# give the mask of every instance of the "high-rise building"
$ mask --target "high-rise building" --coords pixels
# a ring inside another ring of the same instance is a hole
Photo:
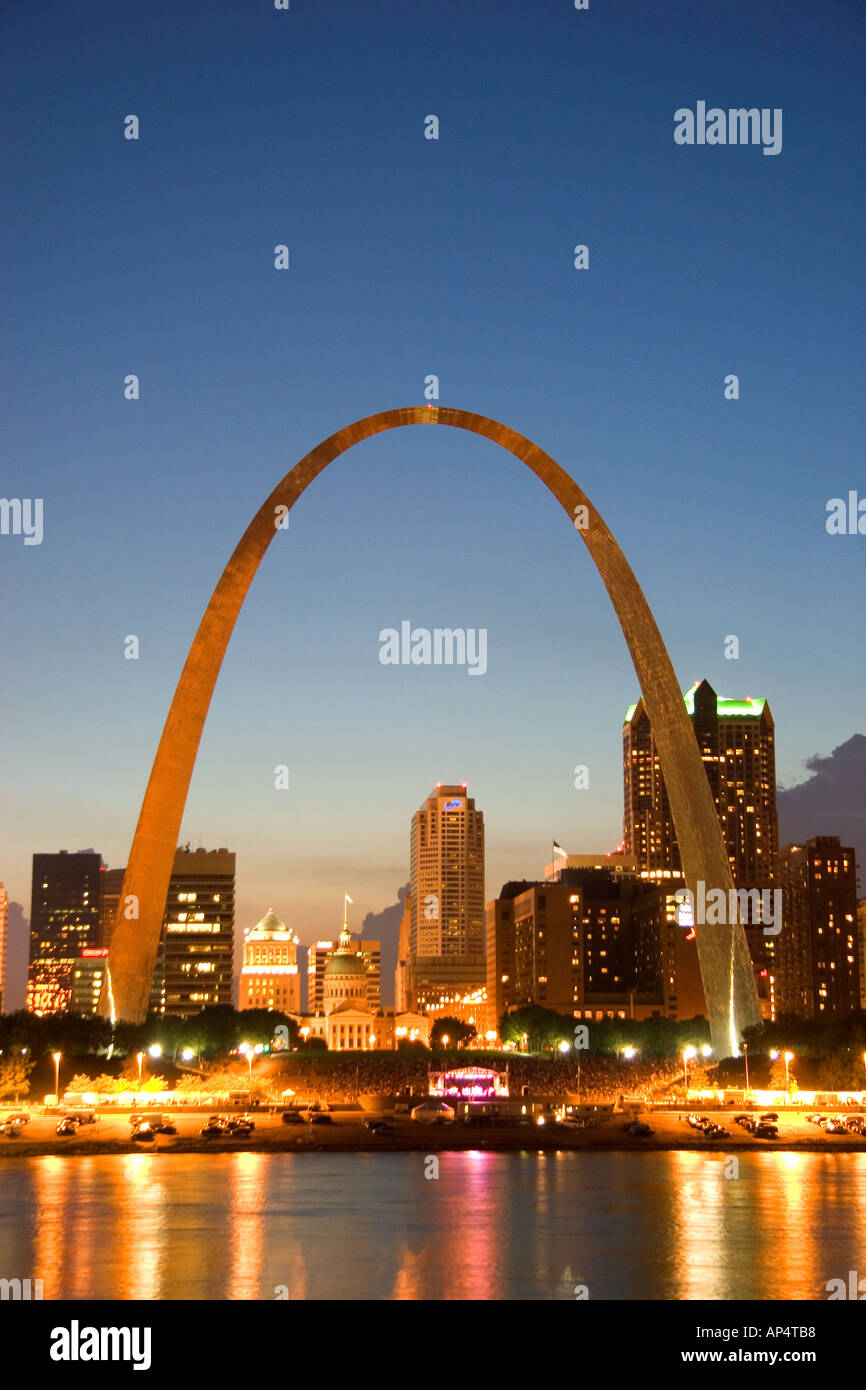
[[[307,969],[307,1012],[311,1015],[323,1014],[324,1000],[324,972],[327,961],[337,944],[334,940],[318,940],[308,948]]]
[[[778,1013],[791,1013],[807,1019],[828,1016],[844,1017],[861,1006],[860,961],[855,853],[852,848],[842,846],[839,836],[815,836],[800,845],[784,846],[779,857],[779,882],[782,894],[782,929],[776,940],[775,965],[775,988]]]
[[[483,814],[475,809],[474,799],[467,796],[466,785],[438,785],[412,819],[410,849],[410,890],[412,902],[410,924],[410,955],[426,957],[469,955],[484,952],[484,835]]]
[[[5,1013],[6,983],[7,932],[8,926],[8,895],[3,884],[0,882],[0,1014]]]
[[[225,849],[191,851],[187,848],[177,850],[168,892],[151,996],[151,1009],[174,1017],[192,1015],[211,1005],[232,1003],[232,981],[235,881],[235,854]]]
[[[498,899],[488,905],[488,997],[494,1024],[514,1010],[534,1004],[576,1018],[635,1018],[676,1016],[676,1002],[664,973],[667,926],[663,894],[657,886],[639,878],[596,868],[562,869],[557,881],[506,883]]]
[[[760,908],[763,890],[773,888],[778,848],[778,824],[775,781],[774,722],[766,699],[731,699],[718,696],[706,680],[694,684],[684,696],[717,810],[737,890],[759,890],[749,901],[749,910],[757,913],[744,923],[764,1015],[774,1015],[769,983],[774,973],[775,936],[764,934]],[[624,815],[623,850],[637,859],[641,876],[668,885],[671,893],[683,885],[680,856],[667,793],[646,707],[642,698],[627,711],[623,731]]]
[[[33,857],[29,961],[26,1008],[41,1015],[71,1009],[74,967],[83,949],[99,946],[99,919],[103,868],[101,856],[90,850],[69,854],[66,850],[55,853],[36,853]]]
[[[96,1016],[108,957],[108,946],[84,947],[73,964],[70,1010],[75,1013],[86,1016]]]
[[[408,995],[408,972],[410,948],[411,904],[411,891],[407,891],[403,903],[403,911],[399,928],[398,940],[397,963],[395,973],[395,1008],[398,1013],[406,1010]]]
[[[731,864],[735,885],[740,888],[769,886],[773,879],[778,843],[778,825],[775,788],[774,723],[766,699],[736,700],[718,697],[706,679],[692,686],[684,695],[717,809]],[[637,857],[639,869],[657,878],[681,873],[680,857],[666,789],[646,707],[642,698],[627,711],[623,732],[624,811],[624,851]]]
[[[244,930],[243,963],[240,975],[238,1009],[267,1009],[285,1013],[298,1013],[300,1009],[300,982],[297,959],[298,936],[269,909],[255,927]]]
[[[860,996],[861,1000],[860,1007],[866,1013],[866,898],[858,903],[857,914],[858,934],[859,942]]]
[[[411,1012],[481,1018],[486,986],[484,876],[484,817],[467,794],[466,784],[438,785],[412,819],[410,845],[410,875],[408,937],[409,952],[404,972],[405,1005]]]
[[[104,870],[101,881],[101,890],[99,932],[99,946],[110,946],[111,935],[114,927],[125,872],[124,868]]]

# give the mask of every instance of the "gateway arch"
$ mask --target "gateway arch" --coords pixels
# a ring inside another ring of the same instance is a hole
[[[641,588],[607,525],[581,489],[553,459],[519,433],[487,417],[446,407],[422,406],[392,410],[364,418],[329,437],[305,456],[278,484],[249,524],[218,582],[193,641],[168,714],[145,793],[129,857],[110,948],[101,1012],[113,1018],[141,1022],[146,1015],[168,888],[188,790],[210,701],[237,617],[279,520],[327,465],[357,443],[385,431],[409,425],[444,425],[471,431],[503,447],[529,467],[557,499],[585,542],[607,589],[633,661],[659,753],[687,885],[696,894],[698,882],[728,894],[735,886],[710,787],[672,663]],[[750,955],[741,923],[726,925],[696,925],[696,941],[715,1053],[719,1057],[737,1054],[742,1030],[761,1021]],[[123,908],[131,896],[138,902],[138,919],[128,919]]]

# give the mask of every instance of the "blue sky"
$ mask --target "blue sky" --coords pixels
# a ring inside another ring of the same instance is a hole
[[[27,907],[33,851],[95,846],[112,866],[124,864],[153,754],[183,660],[209,595],[245,526],[280,476],[327,434],[371,412],[422,402],[425,376],[439,375],[441,403],[494,416],[529,436],[571,472],[601,510],[640,579],[685,687],[705,675],[723,695],[765,695],[777,721],[779,782],[799,781],[805,760],[863,731],[865,538],[826,535],[826,500],[866,486],[864,471],[862,54],[866,13],[858,3],[602,4],[578,13],[565,0],[341,3],[150,3],[49,3],[3,7],[6,308],[4,327],[3,496],[44,498],[44,543],[0,536],[3,797],[0,878]],[[345,890],[361,916],[392,901],[408,874],[408,819],[437,781],[466,781],[487,822],[488,898],[505,879],[540,873],[553,835],[573,852],[612,848],[622,835],[621,722],[637,683],[609,601],[577,534],[544,488],[507,453],[460,431],[409,429],[366,442],[333,464],[301,500],[261,566],[229,649],[198,758],[182,838],[238,852],[238,924],[254,923],[270,904],[308,941],[337,929]],[[380,665],[378,632],[407,618],[415,625],[487,628],[488,671]],[[783,149],[676,146],[673,111],[697,104],[783,108]],[[573,790],[574,764],[590,766],[590,790]],[[276,763],[290,766],[290,791],[273,790]],[[123,399],[126,374],[140,375],[141,400]],[[123,116],[139,115],[140,140],[123,139]],[[292,268],[274,270],[273,247],[288,244]],[[140,661],[123,660],[123,638],[140,637]],[[572,268],[575,244],[589,245],[589,270]],[[739,375],[740,400],[723,399],[726,374]],[[740,660],[724,660],[724,637],[739,635]],[[439,116],[440,139],[424,140],[424,117]]]

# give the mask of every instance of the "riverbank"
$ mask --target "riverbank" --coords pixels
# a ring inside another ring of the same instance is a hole
[[[131,1143],[127,1115],[102,1115],[94,1125],[82,1126],[77,1134],[66,1138],[55,1135],[56,1116],[33,1116],[19,1139],[0,1139],[0,1159],[58,1156],[78,1157],[127,1154],[137,1152],[169,1154],[244,1152],[271,1153],[409,1151],[432,1153],[483,1149],[498,1152],[540,1152],[697,1151],[724,1154],[772,1150],[826,1154],[866,1152],[866,1136],[825,1134],[799,1114],[782,1114],[777,1140],[759,1140],[733,1123],[729,1112],[708,1112],[731,1133],[713,1141],[686,1125],[685,1112],[655,1112],[642,1116],[654,1131],[653,1136],[637,1140],[624,1132],[625,1116],[611,1116],[592,1129],[578,1130],[557,1124],[423,1124],[405,1119],[394,1121],[392,1132],[375,1136],[365,1126],[359,1111],[333,1114],[331,1124],[285,1126],[278,1116],[256,1115],[254,1132],[247,1138],[227,1137],[207,1140],[198,1133],[206,1118],[202,1113],[174,1117],[178,1135],[158,1135],[152,1144]]]

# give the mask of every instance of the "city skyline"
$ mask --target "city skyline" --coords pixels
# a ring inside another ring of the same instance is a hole
[[[484,902],[485,906],[494,900],[500,885],[509,880],[523,877],[534,879],[540,876],[541,857],[537,861],[525,850],[517,853],[500,850],[496,858],[502,870],[491,877],[485,872]],[[404,885],[408,887],[410,875],[409,854],[403,867],[403,884],[396,884],[389,901],[365,903],[360,897],[357,902],[361,909],[353,932],[360,936],[369,920],[373,923],[380,917],[393,916],[395,925],[393,929],[394,941],[388,945],[396,949],[397,924],[400,915],[398,893]],[[23,1007],[26,982],[27,963],[21,952],[22,941],[13,941],[12,958],[13,972],[7,980],[7,999],[13,1000],[7,1007]],[[330,881],[320,889],[321,921],[331,928],[331,935],[336,937],[339,924],[339,896],[336,883]],[[235,964],[234,979],[237,986],[243,952],[244,935],[254,924],[242,916],[242,908],[237,908],[234,937],[235,947]],[[123,867],[114,868],[106,864],[102,882],[111,881],[109,908],[99,930],[107,930],[112,906],[116,904]],[[290,930],[298,930],[302,950],[314,945],[324,935],[313,926],[307,926],[303,923],[288,923]],[[569,852],[604,855],[613,853],[617,846],[613,843],[608,847],[595,843],[579,843],[569,840]],[[720,695],[718,699],[734,710],[747,711],[749,706],[740,696],[726,697]],[[237,892],[238,903],[245,899],[258,904],[261,896],[254,887],[247,885],[245,891]],[[818,834],[835,833],[826,829],[826,823],[834,818],[824,814],[816,817],[813,832]],[[636,707],[633,702],[624,712],[622,732],[626,732]],[[690,702],[697,680],[690,689],[682,692],[687,708],[691,709]],[[860,850],[855,846],[857,850],[857,865],[858,883],[863,861]],[[291,897],[291,884],[282,889],[283,899]],[[765,702],[751,697],[755,709],[759,710]],[[75,852],[66,846],[70,855],[86,852],[84,848]],[[244,871],[241,863],[240,880],[243,885]],[[215,846],[200,846],[213,852]],[[795,843],[794,837],[788,837],[788,843]],[[843,833],[843,840],[851,837]],[[47,851],[53,854],[59,851]]]
[[[6,493],[45,499],[43,544],[3,535],[0,562],[17,602],[3,611],[6,798],[0,822],[8,896],[26,905],[30,854],[39,847],[97,845],[110,865],[124,865],[163,712],[221,558],[285,468],[338,422],[423,393],[436,374],[441,398],[516,422],[584,485],[633,562],[685,687],[704,675],[718,691],[767,695],[778,724],[778,781],[787,787],[863,729],[862,537],[827,534],[826,503],[857,486],[863,415],[854,306],[862,295],[856,190],[837,135],[858,121],[857,21],[841,3],[823,14],[801,5],[795,46],[779,47],[775,25],[748,5],[695,22],[691,12],[538,15],[523,7],[444,5],[441,29],[419,45],[414,21],[395,13],[387,35],[404,57],[383,86],[356,64],[368,21],[345,5],[326,15],[219,15],[192,5],[196,63],[181,60],[169,7],[138,15],[55,15],[39,36],[38,62],[8,63],[11,174],[23,194],[9,206],[10,248],[21,274],[10,290]],[[362,914],[392,901],[405,876],[400,807],[438,779],[470,780],[491,821],[490,880],[542,863],[550,836],[592,850],[620,841],[619,713],[638,693],[596,577],[538,488],[482,441],[421,432],[367,442],[309,492],[258,577],[225,663],[178,842],[233,846],[242,864],[238,913],[252,925],[270,903],[312,939],[337,930],[320,885],[331,870],[335,835]],[[703,97],[785,111],[783,151],[677,146],[673,113]],[[378,633],[404,620],[488,630],[487,672],[382,666]],[[509,98],[486,110],[472,74],[493,64]],[[515,808],[510,784],[531,756],[536,780]],[[243,100],[215,104],[214,90],[237,90],[236,52],[244,52]],[[76,140],[59,139],[52,111],[76,111]],[[43,246],[59,197],[66,209],[63,238]],[[33,21],[17,15],[6,22],[28,54]],[[324,50],[333,78],[326,97],[313,75]],[[590,764],[590,791],[572,788],[575,764]],[[290,766],[291,790],[273,791],[275,764]],[[140,140],[124,139],[123,116],[139,113]],[[87,73],[66,55],[90,39]],[[427,112],[440,114],[439,141],[424,139]],[[274,269],[273,247],[287,243],[291,269]],[[724,400],[724,377],[739,375],[740,400]],[[140,400],[124,399],[127,374],[140,376]],[[574,269],[575,244],[589,245],[589,269]],[[124,658],[126,636],[140,638],[139,660]],[[724,639],[739,636],[739,659],[725,659]],[[87,834],[75,839],[82,803],[89,809]]]

